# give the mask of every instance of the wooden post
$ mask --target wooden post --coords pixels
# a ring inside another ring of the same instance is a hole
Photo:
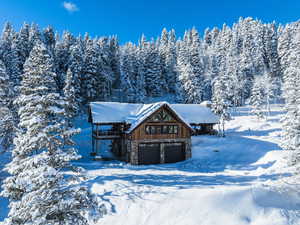
[[[94,133],[93,134],[94,130],[94,124],[92,124],[92,132],[91,136],[92,142],[92,152],[95,152],[94,149],[95,151],[94,146],[95,148],[94,143],[94,135],[93,137]]]
[[[95,150],[97,156],[98,154],[98,149],[100,140],[97,139],[96,142],[96,152]]]
[[[92,135],[92,154],[94,151],[94,139]]]

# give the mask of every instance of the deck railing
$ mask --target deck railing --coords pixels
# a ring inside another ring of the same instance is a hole
[[[110,130],[96,130],[98,131],[93,131],[93,134],[96,136],[120,136],[121,134],[121,132],[120,131]]]

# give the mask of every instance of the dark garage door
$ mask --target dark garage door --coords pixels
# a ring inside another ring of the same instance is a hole
[[[160,144],[140,144],[139,147],[138,156],[138,160],[139,164],[159,164],[160,162]]]
[[[165,163],[173,163],[185,160],[185,154],[184,147],[183,143],[167,143],[169,144],[164,144],[165,158]]]

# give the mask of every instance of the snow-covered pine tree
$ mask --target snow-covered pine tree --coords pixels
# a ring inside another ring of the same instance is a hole
[[[75,79],[76,74],[72,72],[70,68],[69,68],[67,72],[64,89],[63,88],[64,95],[64,99],[66,102],[65,109],[67,118],[71,120],[73,118],[78,114],[79,110],[79,103],[76,94],[76,89],[74,88],[78,87],[78,81],[79,80]]]
[[[84,59],[84,52],[81,44],[81,40],[79,39],[78,38],[76,44],[71,47],[70,50],[70,54],[68,66],[72,74],[72,77],[73,81],[72,81],[75,92],[76,101],[78,106],[82,106],[84,93],[82,91],[82,75]]]
[[[184,102],[189,103],[198,103],[202,102],[203,98],[204,84],[204,78],[203,63],[201,57],[201,45],[198,32],[194,29],[186,32],[184,40],[178,45],[177,62],[178,80],[179,78],[181,89],[181,95],[183,95]]]
[[[28,24],[24,23],[24,24],[20,30],[15,36],[15,37],[12,42],[12,50],[15,51],[16,55],[17,55],[17,59],[14,59],[17,61],[18,71],[20,72],[19,76],[23,73],[23,66],[26,60],[29,55],[30,50],[29,41],[29,33],[30,27]],[[18,76],[17,83],[19,84],[21,77],[19,77]]]
[[[176,64],[176,72],[178,76],[175,85],[176,101],[180,103],[186,102],[186,91],[185,93],[184,83],[186,82],[187,78],[186,76],[181,76],[183,75],[184,67],[185,69],[188,63],[188,55],[187,48],[184,41],[178,40],[176,43],[176,53],[177,57]]]
[[[135,99],[136,97],[136,102],[140,103],[144,103],[146,96],[146,92],[145,75],[146,71],[145,70],[145,59],[146,55],[145,54],[146,40],[144,36],[143,35],[139,43],[139,44],[136,49],[135,54],[137,66],[137,73],[135,89],[136,90]]]
[[[64,107],[66,103],[62,99],[57,91],[55,76],[55,68],[53,59],[49,51],[43,43],[38,42],[31,52],[29,57],[25,64],[23,79],[21,85],[21,93],[17,101],[20,106],[19,114],[20,118],[20,129],[14,141],[15,145],[12,162],[7,165],[6,170],[12,175],[4,181],[2,195],[10,199],[10,212],[4,223],[10,225],[24,225],[34,224],[38,225],[55,224],[88,224],[87,217],[88,212],[92,210],[97,210],[100,216],[103,212],[103,208],[99,207],[98,203],[86,187],[76,185],[77,175],[69,175],[63,174],[65,170],[72,167],[71,161],[80,158],[73,146],[72,136],[78,132],[75,128],[70,128],[66,122]]]
[[[44,43],[51,53],[54,55],[54,51],[56,42],[56,39],[54,31],[52,27],[50,26],[46,27],[43,31],[42,35],[42,39]]]
[[[168,37],[169,37],[167,50],[166,59],[166,64],[167,70],[166,79],[168,86],[169,91],[170,93],[174,93],[176,92],[176,88],[175,86],[177,81],[176,64],[176,41],[175,30],[171,29],[173,30],[169,31]]]
[[[277,28],[275,24],[276,23],[266,24],[266,29],[264,39],[265,45],[264,49],[267,56],[268,61],[267,65],[268,67],[267,68],[269,69],[270,77],[274,78],[278,78],[281,74],[281,70],[278,53],[278,41]]]
[[[157,97],[161,96],[164,91],[166,91],[166,89],[162,85],[165,81],[162,80],[162,71],[159,52],[154,41],[151,41],[147,46],[146,50],[145,67],[145,78],[147,95],[151,97]]]
[[[82,91],[83,95],[84,103],[88,103],[90,101],[96,100],[97,98],[98,90],[96,90],[98,82],[98,77],[99,55],[99,48],[98,50],[96,43],[91,39],[87,39],[86,42],[84,56],[84,61],[82,75]]]
[[[11,148],[13,144],[14,130],[15,125],[14,122],[13,114],[11,110],[13,109],[13,89],[6,71],[4,63],[0,60],[0,141],[0,147],[1,145],[4,151],[5,151]]]
[[[19,84],[21,72],[19,68],[19,58],[15,48],[13,46],[13,41],[16,37],[16,34],[13,29],[10,23],[6,23],[6,24],[3,31],[1,39],[1,53],[2,51],[1,57],[3,62],[5,66],[11,82],[14,87],[17,87]],[[16,90],[15,91],[17,92],[17,88],[15,88]]]
[[[252,113],[256,115],[259,119],[261,119],[265,117],[264,109],[265,101],[265,95],[263,83],[261,77],[256,77],[255,79],[250,98],[250,103],[252,106]]]
[[[32,24],[29,31],[29,52],[31,51],[36,44],[37,42],[42,40],[40,31],[39,30],[38,25],[34,24]]]
[[[121,88],[125,97],[124,100],[128,102],[135,102],[135,91],[131,78],[132,77],[134,72],[133,69],[133,63],[135,63],[131,60],[132,48],[132,43],[129,43],[123,47],[121,51],[120,62],[120,80]]]
[[[120,77],[120,55],[119,44],[117,36],[112,36],[109,40],[109,52],[110,66],[113,72],[112,82],[112,88],[114,88],[119,87]]]
[[[56,40],[56,43],[54,51],[55,57],[56,71],[57,77],[56,79],[59,90],[62,90],[64,85],[66,74],[68,69],[68,65],[70,54],[70,50],[71,46],[75,43],[76,40],[70,32],[67,31],[63,33],[63,35],[62,40]],[[53,39],[48,45],[51,46],[51,42],[53,42]]]
[[[289,56],[292,50],[292,46],[293,28],[291,25],[287,25],[283,28],[281,27],[282,30],[278,38],[278,53],[279,55],[281,68],[283,72],[287,69],[289,65],[289,60],[288,62]]]
[[[193,92],[197,92],[197,97],[192,102],[196,103],[200,103],[203,99],[204,93],[204,74],[203,55],[203,51],[201,41],[198,32],[194,27],[191,31],[191,36],[192,42],[189,50],[190,56],[188,57],[190,57],[189,61],[192,68],[193,74],[192,72],[190,80],[191,78],[194,87],[191,87],[191,89],[194,89]]]
[[[225,137],[225,121],[230,120],[231,116],[230,117],[229,109],[228,90],[227,85],[228,79],[225,78],[227,77],[222,76],[217,78],[216,78],[213,83],[213,88],[212,107],[212,111],[217,114],[220,118],[219,131],[220,136]]]
[[[101,37],[103,38],[98,39],[96,44],[99,52],[98,73],[98,82],[97,86],[98,94],[98,99],[104,101],[106,101],[110,99],[112,92],[112,85],[114,78],[114,72],[112,66],[111,60],[112,60],[111,56],[111,52],[109,38],[105,37]]]
[[[289,57],[290,64],[289,68],[286,69],[284,73],[284,83],[283,92],[285,100],[285,105],[286,113],[282,119],[282,128],[283,130],[281,143],[281,147],[286,150],[292,150],[296,152],[290,160],[291,164],[295,164],[300,162],[300,154],[299,150],[300,144],[300,112],[299,108],[300,84],[300,54],[299,50],[296,52],[292,52]]]
[[[165,27],[162,31],[160,39],[158,39],[158,49],[160,58],[161,66],[161,73],[162,79],[167,80],[169,76],[169,68],[168,64],[167,59],[169,52],[169,34]],[[168,87],[169,85],[167,85],[167,89],[166,92],[170,91],[168,89]]]

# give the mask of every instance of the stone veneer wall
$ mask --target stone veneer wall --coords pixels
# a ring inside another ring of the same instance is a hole
[[[164,148],[163,144],[166,143],[174,143],[181,142],[185,144],[185,159],[187,159],[191,158],[191,138],[180,138],[176,139],[163,139],[143,140],[135,140],[133,141],[127,140],[127,153],[129,154],[128,161],[129,162],[134,165],[138,165],[138,147],[140,143],[161,143],[160,147],[161,149],[160,153],[161,153],[160,163],[163,164],[164,162]]]

